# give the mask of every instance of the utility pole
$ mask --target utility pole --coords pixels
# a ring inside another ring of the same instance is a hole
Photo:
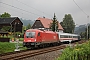
[[[16,27],[16,21],[14,24],[14,39],[15,41],[15,37]]]
[[[89,16],[87,16],[88,21],[87,22],[87,41],[89,37],[88,31],[88,28]]]

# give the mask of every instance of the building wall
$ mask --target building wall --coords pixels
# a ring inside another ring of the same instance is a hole
[[[40,28],[44,28],[44,27],[40,21],[38,20],[36,20],[32,27],[34,29],[35,29],[38,28],[36,29]]]
[[[20,20],[17,19],[13,21],[12,24],[12,31],[15,32],[13,31],[18,32],[22,32],[22,28],[23,26]]]
[[[53,31],[51,29],[47,28],[45,28],[42,24],[40,20],[36,20],[32,27],[34,29],[38,29],[42,30]],[[58,30],[58,32],[63,32],[63,30]]]
[[[23,23],[21,22],[19,18],[15,18],[17,19],[13,21],[13,19],[11,23],[8,23],[4,24],[6,23],[2,24],[4,23],[0,24],[0,31],[3,27],[4,26],[10,26],[12,28],[8,31],[12,32],[16,31],[14,32],[22,32]]]

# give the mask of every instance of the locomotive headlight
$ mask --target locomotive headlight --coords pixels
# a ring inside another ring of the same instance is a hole
[[[36,39],[35,40],[36,42]]]
[[[25,40],[24,39],[24,41],[25,41]]]

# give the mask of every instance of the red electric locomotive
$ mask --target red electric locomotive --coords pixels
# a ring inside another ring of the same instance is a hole
[[[29,29],[28,31],[27,29],[24,35],[24,38],[23,45],[28,48],[40,47],[48,45],[56,44],[60,43],[59,39],[58,34],[52,31],[44,31],[36,29]]]

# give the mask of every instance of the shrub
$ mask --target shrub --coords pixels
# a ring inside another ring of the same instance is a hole
[[[90,58],[90,41],[87,43],[85,43],[81,45],[77,44],[77,46],[73,48],[68,47],[65,49],[64,50],[62,53],[62,55],[56,60],[90,60],[89,56]]]

